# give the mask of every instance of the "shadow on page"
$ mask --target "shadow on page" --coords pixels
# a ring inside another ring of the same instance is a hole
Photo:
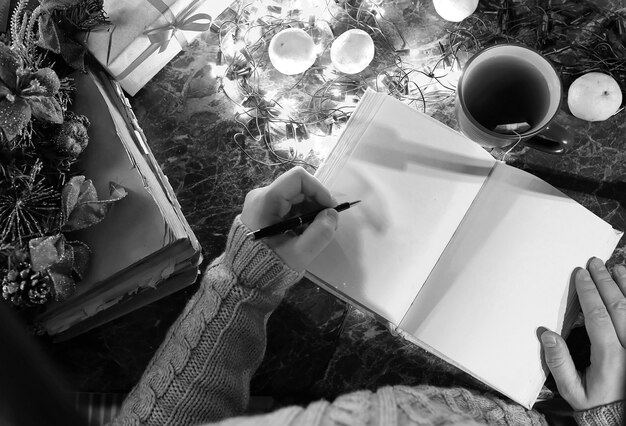
[[[438,132],[418,131],[419,122],[402,129],[392,128],[384,118],[374,121],[368,126],[351,156],[342,168],[334,173],[332,182],[326,183],[336,199],[362,199],[361,205],[340,215],[339,228],[334,241],[314,262],[308,270],[315,281],[332,289],[394,324],[399,324],[488,175],[494,162],[461,155],[449,155],[447,144],[455,142],[455,138],[466,144],[464,137],[448,129],[450,140],[441,141]],[[406,122],[416,112],[411,109]]]

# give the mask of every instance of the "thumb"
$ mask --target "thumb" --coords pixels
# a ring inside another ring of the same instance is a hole
[[[551,331],[546,331],[540,335],[542,343],[546,363],[556,382],[560,394],[574,409],[584,403],[585,393],[582,383],[566,344],[562,337],[558,334]]]
[[[294,243],[294,250],[300,255],[307,265],[327,246],[334,237],[338,222],[338,212],[331,207],[320,212],[314,220],[296,240]]]

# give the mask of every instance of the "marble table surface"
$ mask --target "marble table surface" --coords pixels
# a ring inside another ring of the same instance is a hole
[[[267,183],[292,165],[266,166],[251,159],[271,160],[271,154],[260,144],[248,141],[244,151],[234,141],[234,135],[241,131],[241,125],[234,120],[235,106],[224,94],[215,75],[218,42],[215,33],[207,32],[169,64],[130,101],[154,153],[176,192],[184,213],[203,246],[206,263],[221,254],[232,218],[239,212],[245,195],[250,189]],[[265,359],[252,380],[252,395],[272,397],[275,405],[306,402],[321,398],[331,398],[347,391],[364,388],[374,389],[384,384],[419,384],[481,386],[464,374],[394,335],[373,319],[304,279],[291,289],[268,323],[268,345]],[[507,162],[537,175],[555,186],[619,229],[626,230],[626,123],[624,111],[603,122],[590,123],[575,118],[563,107],[555,120],[573,133],[575,143],[568,155],[554,156],[519,146],[509,154]],[[51,350],[77,390],[126,393],[137,380],[171,324],[195,289],[195,285],[67,342],[55,344]],[[439,18],[429,0],[386,1],[397,13],[389,18],[398,20],[409,46],[436,46],[454,25]],[[454,96],[427,103],[427,113],[455,128]],[[572,334],[582,363],[586,352],[584,329]],[[333,138],[324,146],[324,138],[308,158],[313,163],[321,161]],[[609,264],[626,261],[626,240],[622,239]],[[602,1],[602,5],[613,10],[625,10],[626,0]]]

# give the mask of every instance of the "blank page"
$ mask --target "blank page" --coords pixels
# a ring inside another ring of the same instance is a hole
[[[622,234],[588,210],[540,179],[499,162],[454,237],[402,322],[399,326],[427,347],[528,408],[533,404],[545,379],[537,333],[540,326],[561,332],[572,273],[576,266],[584,266],[591,256],[607,259],[611,255]]]
[[[308,270],[312,279],[395,324],[401,320],[445,248],[489,173],[495,161],[483,149],[441,123],[388,96],[367,92],[338,142],[337,150],[348,152],[346,161],[341,161],[334,152],[330,157],[335,170],[325,170],[320,179],[327,185],[339,201],[363,200],[361,204],[339,214],[339,228],[335,239],[313,263]],[[346,145],[355,144],[353,151],[344,149]]]

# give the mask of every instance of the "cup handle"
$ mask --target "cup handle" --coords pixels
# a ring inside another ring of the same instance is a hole
[[[562,155],[568,150],[570,149],[573,143],[573,135],[561,125],[554,123],[550,123],[537,135],[523,142],[524,144],[530,147],[546,153]]]

